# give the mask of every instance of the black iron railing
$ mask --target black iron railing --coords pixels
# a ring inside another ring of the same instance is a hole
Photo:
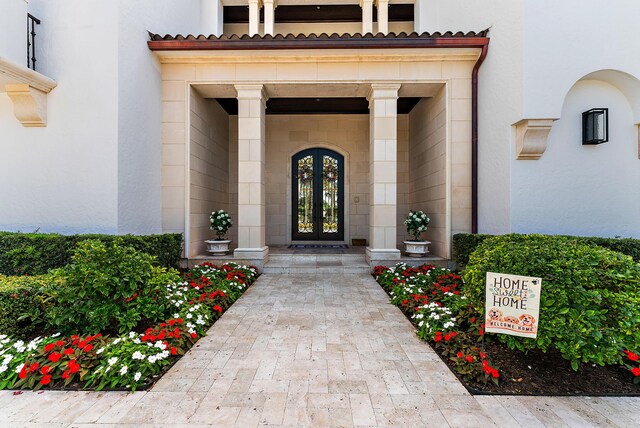
[[[27,67],[35,71],[36,69],[36,55],[35,36],[36,38],[35,26],[40,24],[41,21],[30,14],[27,14]]]

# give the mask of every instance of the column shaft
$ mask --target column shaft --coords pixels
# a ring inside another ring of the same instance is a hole
[[[388,8],[388,4],[389,6],[388,0],[377,0],[377,9],[378,13],[377,17],[378,25],[378,33],[389,34]]]
[[[237,221],[238,233],[238,246],[234,254],[236,258],[257,259],[265,259],[268,253],[265,243],[265,111],[267,98],[265,94],[263,85],[236,85],[238,104],[238,217]]]
[[[275,9],[277,6],[276,0],[264,0],[264,34],[274,35],[275,13]]]
[[[370,114],[370,229],[369,237],[370,246],[367,250],[367,257],[370,261],[375,260],[391,260],[400,258],[400,251],[396,248],[397,188],[397,102],[400,84],[372,84],[369,96]]]
[[[360,4],[362,8],[362,34],[371,33],[373,32],[373,0],[361,0]]]
[[[259,0],[248,0],[249,10],[249,30],[248,34],[251,36],[258,34],[259,32],[260,13],[261,1]]]

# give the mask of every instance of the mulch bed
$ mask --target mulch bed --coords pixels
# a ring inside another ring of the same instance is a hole
[[[572,369],[569,361],[564,359],[558,351],[551,350],[546,353],[536,350],[525,353],[510,349],[495,339],[485,341],[485,349],[493,366],[497,366],[500,371],[500,382],[498,386],[490,382],[486,384],[465,381],[458,378],[471,394],[506,395],[572,396],[640,396],[640,384],[633,384],[633,376],[622,366],[602,366],[591,364],[581,364],[577,372]],[[434,349],[434,350],[456,375],[449,360]],[[412,324],[411,315],[399,308]]]
[[[496,340],[484,345],[492,362],[500,368],[500,385],[496,387],[493,383],[481,384],[464,384],[472,394],[544,395],[573,395],[586,396],[609,395],[623,396],[640,395],[640,385],[634,385],[629,371],[619,366],[601,366],[588,363],[581,364],[577,372],[572,369],[568,360],[563,359],[558,351],[551,350],[546,353],[536,350],[525,354],[517,350],[511,350]]]

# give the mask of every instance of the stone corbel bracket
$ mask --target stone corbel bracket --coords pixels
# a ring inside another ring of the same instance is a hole
[[[14,109],[14,114],[24,127],[45,127],[47,116],[47,94],[58,85],[55,81],[39,73],[0,57],[0,92],[6,92],[9,97],[12,101]]]
[[[516,159],[521,160],[538,160],[546,150],[548,136],[551,130],[553,123],[556,119],[525,119],[515,123],[516,131]]]

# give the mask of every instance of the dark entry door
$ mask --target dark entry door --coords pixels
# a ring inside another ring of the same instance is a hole
[[[292,172],[292,240],[327,241],[343,241],[344,234],[344,157],[332,150],[315,148],[300,152],[293,157]]]

